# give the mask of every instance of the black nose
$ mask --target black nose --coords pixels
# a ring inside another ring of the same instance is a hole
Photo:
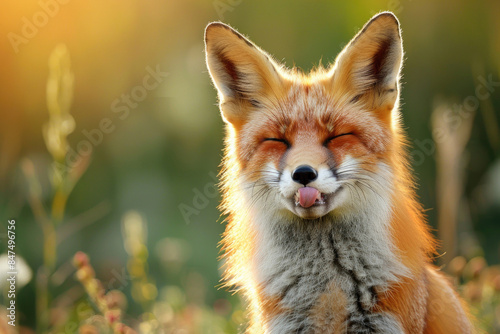
[[[317,178],[317,171],[310,166],[306,165],[301,165],[294,170],[292,174],[292,178],[294,181],[304,185],[305,186],[309,183],[313,181]]]

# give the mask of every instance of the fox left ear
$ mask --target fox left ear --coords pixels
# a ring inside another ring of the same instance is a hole
[[[338,56],[332,70],[333,78],[333,90],[340,93],[339,95],[349,99],[345,102],[362,102],[371,110],[390,111],[394,108],[399,96],[399,80],[403,54],[402,42],[399,23],[396,17],[391,12],[383,12],[373,17],[351,41]]]
[[[237,127],[245,123],[253,110],[264,107],[269,103],[268,97],[276,95],[281,89],[283,80],[278,71],[279,67],[272,58],[246,38],[230,27],[217,21],[208,25],[205,32],[206,60],[210,75],[219,93],[220,107],[222,115],[225,121]]]

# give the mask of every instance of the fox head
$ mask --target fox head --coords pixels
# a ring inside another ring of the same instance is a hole
[[[298,219],[315,219],[330,215],[346,215],[378,205],[382,198],[386,203],[393,192],[399,168],[396,161],[400,161],[402,138],[400,132],[398,107],[399,95],[399,82],[403,53],[399,22],[393,14],[385,12],[373,17],[344,49],[329,68],[316,70],[308,74],[286,69],[249,40],[225,24],[210,23],[205,31],[206,59],[211,77],[218,91],[221,114],[227,125],[227,144],[224,181],[226,201],[236,204],[243,196],[253,204],[264,206],[276,214]]]

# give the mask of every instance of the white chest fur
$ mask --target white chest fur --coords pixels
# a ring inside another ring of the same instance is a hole
[[[384,290],[390,282],[396,281],[396,275],[401,275],[405,273],[404,267],[395,258],[386,223],[377,220],[383,217],[374,215],[370,216],[364,215],[336,221],[331,217],[318,220],[307,220],[287,221],[274,217],[266,217],[261,214],[256,222],[258,230],[257,250],[253,265],[253,273],[258,284],[263,287],[264,295],[281,298],[281,308],[291,310],[278,315],[268,325],[268,332],[273,333],[322,333],[325,329],[317,328],[310,316],[321,295],[327,292],[332,283],[341,290],[346,299],[346,333],[401,333],[400,327],[391,316],[380,314],[374,314],[372,310],[377,301],[376,291]]]

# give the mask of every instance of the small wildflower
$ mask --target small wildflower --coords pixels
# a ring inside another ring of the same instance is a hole
[[[83,286],[91,299],[95,304],[102,315],[92,317],[87,323],[90,327],[83,329],[88,331],[83,333],[80,327],[80,334],[93,334],[92,327],[96,326],[100,328],[97,324],[104,324],[109,328],[113,328],[115,333],[121,333],[134,334],[136,332],[121,323],[122,312],[126,307],[126,298],[122,292],[115,290],[110,291],[106,295],[106,292],[101,281],[95,278],[95,273],[86,254],[82,252],[77,252],[73,259],[73,263],[77,270],[76,276]],[[98,329],[96,333],[102,333]]]
[[[116,309],[125,310],[127,306],[127,300],[125,295],[121,291],[117,290],[112,290],[107,293],[105,297],[106,299],[107,307],[110,309]]]
[[[115,326],[115,330],[114,328],[116,334],[137,334],[137,332],[131,328],[123,324],[120,323]]]
[[[95,275],[94,271],[93,271],[92,267],[87,266],[80,268],[76,273],[77,279],[81,282],[86,282],[92,279]]]
[[[453,259],[450,262],[447,267],[448,267],[448,272],[452,275],[456,277],[460,277],[467,263],[466,258],[462,256],[458,256]]]
[[[478,256],[471,259],[467,265],[464,270],[464,274],[471,278],[478,278],[487,266],[485,259],[482,257]]]
[[[83,252],[79,251],[74,255],[73,262],[75,266],[75,267],[80,268],[89,264],[89,259],[87,255]]]
[[[118,309],[114,309],[112,310],[107,310],[105,313],[105,318],[108,323],[111,324],[111,325],[119,322],[121,317],[121,311]]]
[[[88,325],[94,327],[99,334],[104,333],[109,333],[109,328],[110,330],[109,324],[107,323],[105,318],[101,315],[94,315],[86,320],[84,325]]]
[[[80,326],[79,330],[79,334],[99,334],[99,333],[98,329],[94,326],[89,324],[85,324],[81,326]]]

